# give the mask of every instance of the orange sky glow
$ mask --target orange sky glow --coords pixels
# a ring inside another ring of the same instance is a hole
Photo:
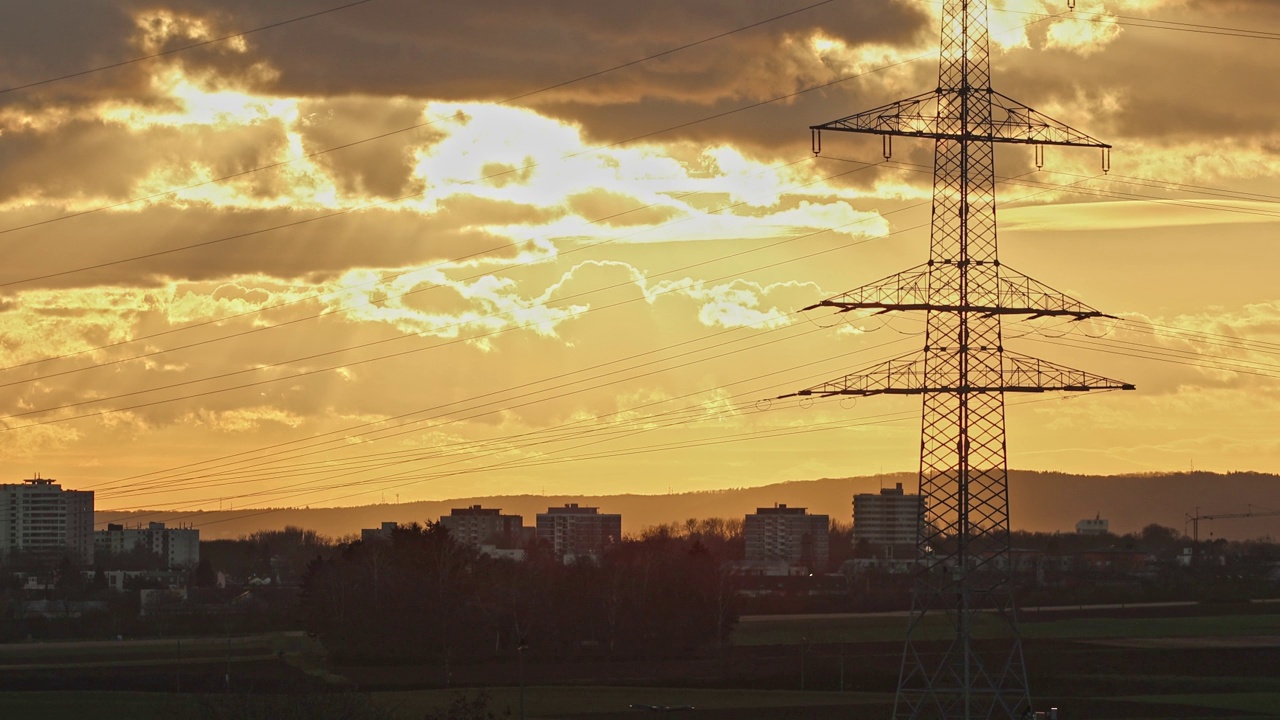
[[[814,0],[543,4],[510,1],[476,4],[376,0],[318,17],[51,83],[23,85],[210,40],[318,10],[304,0],[179,0],[29,3],[4,29],[0,103],[0,386],[0,466],[9,483],[39,473],[97,493],[99,508],[197,509],[349,505],[496,494],[662,493],[913,470],[918,464],[920,399],[895,397],[809,403],[767,400],[919,348],[923,316],[837,316],[798,309],[926,260],[933,148],[900,138],[888,163],[875,137],[825,137],[822,155],[812,155],[807,127],[936,87],[939,3],[922,0],[835,0],[719,38],[714,36],[814,4]],[[1078,0],[991,0],[993,85],[1004,93],[1115,146],[1107,176],[1094,149],[1049,148],[1041,171],[1027,148],[998,150],[1001,261],[1120,319],[1071,323],[1049,319],[1005,323],[1007,348],[1137,384],[1137,392],[1009,397],[1009,466],[1096,474],[1195,469],[1280,471],[1280,245],[1280,175],[1274,64],[1280,4],[1261,0]],[[1207,32],[1204,26],[1269,31],[1274,37]]]

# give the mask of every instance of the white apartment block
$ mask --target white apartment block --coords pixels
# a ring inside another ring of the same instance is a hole
[[[918,524],[924,512],[924,496],[915,494],[905,494],[901,483],[897,483],[895,488],[880,489],[879,494],[861,493],[853,496],[853,537],[855,541],[864,540],[875,545],[914,545],[917,540]]]
[[[64,490],[54,480],[36,477],[19,484],[0,484],[0,557],[13,552],[51,554],[69,553],[85,564],[92,564],[94,555],[94,492]]]
[[[101,553],[124,554],[142,546],[162,558],[170,569],[182,567],[193,568],[199,563],[199,530],[194,528],[167,528],[164,523],[152,522],[146,527],[138,526],[130,528],[120,524],[108,524],[107,529],[97,532],[94,541],[97,551]]]
[[[770,508],[758,508],[756,514],[746,514],[744,524],[745,556],[748,563],[767,561],[785,561],[794,565],[806,565],[812,570],[825,571],[829,557],[829,515],[807,514],[807,509],[780,504]]]

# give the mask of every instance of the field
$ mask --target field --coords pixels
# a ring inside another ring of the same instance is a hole
[[[460,697],[474,699],[482,692],[495,719],[519,717],[518,667],[514,663],[388,668],[324,668],[313,642],[299,636],[278,635],[236,639],[169,640],[0,646],[0,718],[58,718],[76,716],[146,720],[150,718],[320,717],[341,706],[343,717],[361,718],[380,710],[399,720],[419,720]],[[652,712],[631,707],[671,708],[687,719],[779,720],[816,717],[889,718],[906,618],[896,616],[746,618],[727,649],[717,658],[650,662],[536,661],[524,667],[526,718],[625,718]],[[1024,613],[1025,649],[1038,707],[1060,706],[1063,720],[1276,719],[1280,710],[1280,606],[1236,605],[1061,610]],[[233,678],[230,694],[224,684],[228,667]]]
[[[1024,638],[1065,640],[1159,638],[1257,638],[1280,645],[1280,609],[1267,604],[1237,606],[1228,614],[1203,614],[1207,610],[1199,605],[1179,605],[1170,606],[1111,607],[1100,610],[1062,610],[1019,613],[1020,627]],[[734,643],[741,646],[814,643],[828,644],[890,641],[902,639],[907,620],[905,614],[888,613],[869,616],[787,616],[779,618],[764,616],[744,618],[735,632]],[[922,629],[923,637],[945,638],[948,629],[942,616],[928,617]],[[978,622],[974,629],[976,637],[990,636],[990,632],[998,624]]]

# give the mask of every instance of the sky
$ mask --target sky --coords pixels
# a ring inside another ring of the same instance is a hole
[[[39,474],[97,494],[98,508],[197,509],[349,505],[494,494],[667,493],[917,469],[920,398],[882,397],[804,402],[774,398],[919,349],[923,318],[843,316],[801,308],[927,260],[932,145],[899,138],[887,163],[878,138],[827,134],[820,157],[812,154],[808,127],[937,87],[939,3],[922,0],[651,0],[645,3],[373,0],[302,18],[344,4],[282,0],[48,0],[14,4],[0,30],[0,244],[0,467],[9,482]],[[1077,0],[991,0],[993,87],[1114,147],[1106,176],[1096,149],[1048,148],[1042,170],[1024,146],[997,151],[1001,261],[1119,319],[1007,321],[1006,348],[1137,384],[1137,391],[1007,398],[1009,467],[1105,474],[1194,469],[1280,472],[1280,288],[1276,284],[1280,136],[1274,59],[1280,32],[1280,4],[1266,0]]]

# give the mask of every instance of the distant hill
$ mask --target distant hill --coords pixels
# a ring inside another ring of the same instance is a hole
[[[157,521],[198,526],[204,539],[235,538],[258,530],[300,526],[334,537],[347,536],[386,521],[406,522],[433,520],[455,508],[478,504],[525,516],[525,525],[533,525],[535,515],[548,507],[575,502],[622,514],[624,532],[637,532],[647,526],[704,517],[741,517],[757,508],[783,503],[850,522],[852,495],[902,483],[909,493],[916,489],[915,474],[901,473],[883,476],[795,481],[757,487],[664,495],[541,496],[535,495],[482,497],[336,508],[251,509],[177,514],[158,511],[96,512],[98,522],[143,523]],[[1280,509],[1280,475],[1245,472],[1222,474],[1204,472],[1108,476],[1089,476],[1012,470],[1010,482],[1011,513],[1014,529],[1040,531],[1072,531],[1078,520],[1099,515],[1110,520],[1112,532],[1127,533],[1155,522],[1182,530],[1186,513],[1243,512],[1250,507]],[[1280,516],[1234,520],[1201,521],[1201,536],[1245,539],[1269,536],[1280,539]]]

